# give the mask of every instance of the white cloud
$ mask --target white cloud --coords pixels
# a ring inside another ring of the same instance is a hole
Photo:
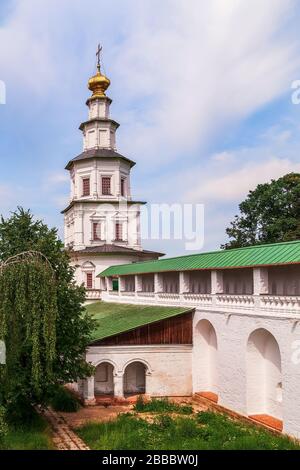
[[[230,125],[241,121],[266,104],[291,91],[290,84],[300,74],[300,61],[297,17],[292,17],[297,1],[291,0],[165,0],[116,0],[109,2],[102,0],[25,0],[16,0],[14,10],[0,27],[0,51],[1,77],[7,83],[7,100],[10,105],[13,92],[14,103],[21,111],[30,113],[32,107],[40,106],[44,130],[47,126],[48,104],[57,103],[57,117],[62,121],[72,113],[72,105],[79,100],[78,90],[84,94],[87,75],[93,71],[95,45],[100,41],[104,44],[104,60],[112,85],[109,93],[114,100],[111,116],[123,123],[119,131],[118,150],[136,159],[139,167],[150,173],[148,181],[133,179],[134,186],[140,185],[140,197],[156,197],[161,200],[207,202],[213,205],[219,204],[219,211],[225,218],[222,203],[237,203],[258,183],[280,176],[289,171],[299,171],[299,165],[292,162],[298,157],[298,143],[291,148],[285,147],[293,137],[288,126],[278,130],[275,126],[264,139],[268,138],[271,149],[254,142],[254,149],[223,149],[217,144],[218,153],[207,156],[211,144],[218,143],[220,132]],[[49,205],[53,204],[54,193],[59,188],[54,204],[64,205],[63,184],[67,182],[69,175],[56,172],[49,176],[48,185],[42,182],[40,190],[12,191],[11,198],[6,201],[45,205],[43,197]],[[32,143],[38,129],[32,129]],[[84,117],[85,107],[82,99],[82,112]],[[277,146],[283,146],[283,152],[279,152]],[[45,175],[48,163],[45,159]]]
[[[290,83],[299,69],[300,62],[292,30],[281,33],[293,2],[277,0],[253,0],[249,2],[233,0],[212,0],[208,2],[172,0],[160,4],[159,14],[153,18],[156,2],[144,2],[135,19],[135,24],[120,47],[114,65],[118,70],[117,75],[121,77],[122,94],[132,102],[146,95],[150,98],[142,113],[138,110],[130,115],[126,134],[122,137],[129,151],[133,148],[132,138],[135,132],[134,150],[148,161],[150,166],[155,161],[159,167],[183,154],[202,148],[225,126],[247,116],[273,99],[290,90]]]
[[[272,179],[276,179],[290,172],[300,172],[300,163],[296,164],[290,160],[286,159],[274,158],[267,161],[246,165],[241,168],[224,175],[216,177],[212,177],[197,188],[188,192],[186,196],[189,201],[207,201],[212,200],[221,202],[238,201],[247,195],[250,189],[254,189],[258,184],[268,182]]]
[[[65,170],[64,172],[58,172],[50,174],[46,179],[46,185],[59,185],[67,183],[69,183],[70,179],[69,172],[68,174]]]
[[[233,153],[232,152],[224,151],[222,152],[217,153],[213,155],[212,154],[211,160],[218,163],[225,164],[223,163],[228,163],[234,161],[235,157]]]
[[[67,0],[63,2],[56,0],[16,0],[15,8],[0,30],[0,63],[7,79],[8,97],[17,84],[16,92],[29,90],[39,95],[38,100],[60,98],[76,100],[73,88],[81,86],[83,70],[92,69],[92,51],[99,38],[106,45],[105,60],[121,112],[118,117],[125,123],[121,130],[121,150],[138,156],[146,167],[156,163],[157,168],[205,146],[219,130],[230,123],[245,117],[283,93],[290,91],[290,84],[299,71],[300,61],[294,28],[289,16],[295,4],[295,0],[252,0],[248,2],[241,0],[164,0],[118,0],[109,3],[102,0]]]

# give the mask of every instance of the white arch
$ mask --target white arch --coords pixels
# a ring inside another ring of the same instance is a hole
[[[113,360],[109,359],[100,359],[100,360],[93,363],[93,366],[96,367],[102,364],[103,363],[108,363],[113,366],[114,370],[114,372],[117,372],[117,366],[115,362]]]
[[[122,371],[123,375],[124,374],[127,367],[128,366],[132,363],[137,362],[139,362],[145,365],[146,369],[146,375],[148,375],[152,374],[152,370],[150,365],[146,360],[139,358],[129,359],[123,366]]]
[[[269,331],[263,328],[260,328],[253,331],[249,336],[247,343],[247,411],[249,415],[262,414],[266,414],[274,417],[278,419],[282,419],[282,387],[281,356],[280,349],[276,339]]]
[[[81,266],[82,271],[83,270],[87,270],[85,269],[92,270],[90,269],[94,270],[96,267],[93,262],[89,261],[85,261]]]
[[[135,395],[142,394],[146,393],[146,378],[147,366],[144,361],[137,360],[133,360],[128,363],[124,370],[123,381],[124,396],[132,394]]]
[[[205,319],[201,319],[196,325],[194,339],[194,364],[193,366],[195,379],[194,386],[194,392],[209,392],[218,395],[218,342],[215,328],[209,320]]]

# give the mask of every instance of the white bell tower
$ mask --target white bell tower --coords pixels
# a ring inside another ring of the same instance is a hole
[[[158,258],[162,254],[142,249],[140,230],[140,206],[145,202],[132,200],[130,178],[131,169],[136,163],[116,151],[116,134],[119,124],[110,117],[110,106],[112,101],[105,93],[110,84],[110,80],[101,73],[100,62],[100,55],[101,49],[99,45],[97,53],[98,62],[96,74],[88,81],[88,87],[93,95],[87,100],[88,112],[88,120],[82,123],[79,127],[83,135],[83,152],[68,162],[66,168],[70,173],[71,187],[70,202],[67,208],[63,211],[65,219],[65,246],[70,252],[73,264],[76,268],[75,276],[79,284],[84,283],[90,295],[100,296],[100,279],[96,276],[107,267],[111,265]]]

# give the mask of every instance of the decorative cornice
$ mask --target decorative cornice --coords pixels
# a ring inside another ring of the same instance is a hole
[[[106,118],[94,117],[80,124],[79,129],[82,131],[87,124],[95,122],[101,122],[110,123],[114,125],[116,129],[120,126],[120,124],[114,120],[109,118]]]
[[[60,212],[63,214],[65,213],[77,204],[119,204],[122,208],[122,204],[128,206],[134,205],[135,204],[139,204],[144,205],[148,203],[144,201],[135,201],[131,200],[121,201],[116,199],[112,200],[87,199],[75,199],[77,200],[72,200],[68,206],[63,210]]]

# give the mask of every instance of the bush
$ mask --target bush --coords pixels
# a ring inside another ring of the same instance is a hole
[[[72,412],[77,412],[80,407],[79,401],[71,391],[62,386],[56,389],[50,399],[49,403],[55,411]]]
[[[8,428],[6,420],[6,409],[2,406],[0,406],[0,442],[3,441],[4,437],[6,436],[8,432]]]
[[[134,411],[141,413],[146,412],[152,412],[159,413],[168,412],[182,414],[193,414],[193,409],[191,405],[181,405],[176,403],[170,402],[167,398],[159,399],[152,399],[151,401],[147,402],[144,401],[142,396],[140,395],[138,398],[136,403],[134,407]]]

